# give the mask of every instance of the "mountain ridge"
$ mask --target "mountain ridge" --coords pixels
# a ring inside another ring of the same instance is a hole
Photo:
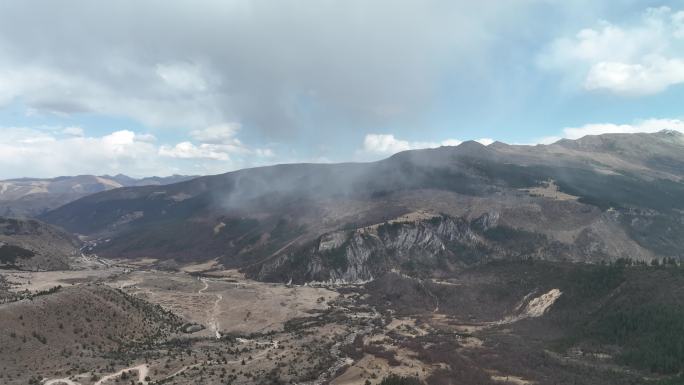
[[[77,238],[63,230],[33,219],[26,220],[0,217],[0,266],[6,268],[37,271],[44,270],[67,270],[73,267],[73,262],[75,258],[80,256],[80,250],[81,242]]]
[[[129,186],[158,185],[173,183],[194,178],[190,176],[175,175],[168,177],[150,177],[137,179],[120,174],[115,176],[78,175],[74,176],[60,176],[52,178],[20,178],[0,180],[0,214],[9,217],[34,217],[57,207],[93,193]]]
[[[598,255],[593,260],[578,249],[566,259],[594,262],[615,260],[624,257],[647,261],[654,259],[684,255],[684,249],[677,240],[684,239],[684,183],[684,171],[676,167],[682,160],[684,141],[665,132],[653,134],[611,134],[584,138],[571,143],[602,142],[601,147],[582,145],[575,149],[565,143],[533,146],[505,145],[489,146],[467,141],[459,146],[401,152],[383,160],[367,163],[312,164],[288,164],[248,169],[199,178],[166,186],[130,187],[90,195],[40,216],[46,221],[90,237],[94,242],[93,251],[105,256],[154,258],[187,261],[218,258],[225,266],[257,271],[259,261],[291,255],[309,255],[310,244],[323,235],[347,228],[354,229],[395,220],[403,215],[421,211],[472,221],[485,214],[498,216],[502,227],[545,237],[568,247],[580,240],[584,247]],[[384,270],[398,267],[390,263]]]

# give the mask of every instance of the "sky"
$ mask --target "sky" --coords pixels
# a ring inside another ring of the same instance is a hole
[[[45,177],[79,174],[149,176],[216,174],[247,167],[296,162],[373,161],[403,150],[453,145],[469,139],[488,144],[496,140],[514,144],[547,144],[559,139],[613,132],[655,132],[663,129],[684,130],[684,1],[604,0],[290,0],[152,0],[82,1],[21,0],[0,2],[0,178]]]

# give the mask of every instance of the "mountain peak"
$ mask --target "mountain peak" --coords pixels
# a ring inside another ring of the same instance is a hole
[[[681,132],[676,130],[668,129],[664,129],[654,134],[655,135],[664,138],[671,138],[680,140],[684,138],[684,134]]]

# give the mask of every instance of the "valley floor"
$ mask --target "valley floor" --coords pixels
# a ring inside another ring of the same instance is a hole
[[[59,272],[0,271],[6,303],[0,304],[0,384],[97,385],[131,383],[154,384],[227,384],[282,383],[351,385],[376,384],[390,374],[416,378],[430,384],[656,384],[667,376],[626,366],[618,357],[624,349],[616,345],[582,342],[565,328],[574,305],[577,287],[568,283],[575,268],[525,265],[486,266],[451,277],[436,279],[420,279],[392,273],[363,286],[311,287],[248,281],[238,271],[189,268],[179,271],[159,271],[148,266],[114,263],[97,269]],[[626,285],[619,282],[602,296],[582,302],[580,312],[590,314],[608,299],[616,301]]]

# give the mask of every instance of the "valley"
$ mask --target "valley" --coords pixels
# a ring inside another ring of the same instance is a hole
[[[639,313],[641,289],[647,286],[658,301],[651,304],[666,310],[678,305],[677,293],[660,298],[659,293],[684,287],[684,276],[679,267],[598,266],[536,262],[493,262],[438,279],[421,279],[393,271],[364,285],[334,284],[298,285],[252,281],[236,270],[218,269],[215,264],[189,265],[180,271],[158,270],[145,261],[116,260],[98,269],[42,272],[1,272],[6,283],[3,290],[34,295],[0,305],[2,384],[99,385],[132,381],[145,384],[224,383],[374,384],[391,375],[415,377],[427,383],[532,384],[570,383],[585,384],[655,384],[669,377],[670,369],[653,372],[629,359],[632,340],[616,344],[581,328],[601,322],[601,314],[615,307]]]

